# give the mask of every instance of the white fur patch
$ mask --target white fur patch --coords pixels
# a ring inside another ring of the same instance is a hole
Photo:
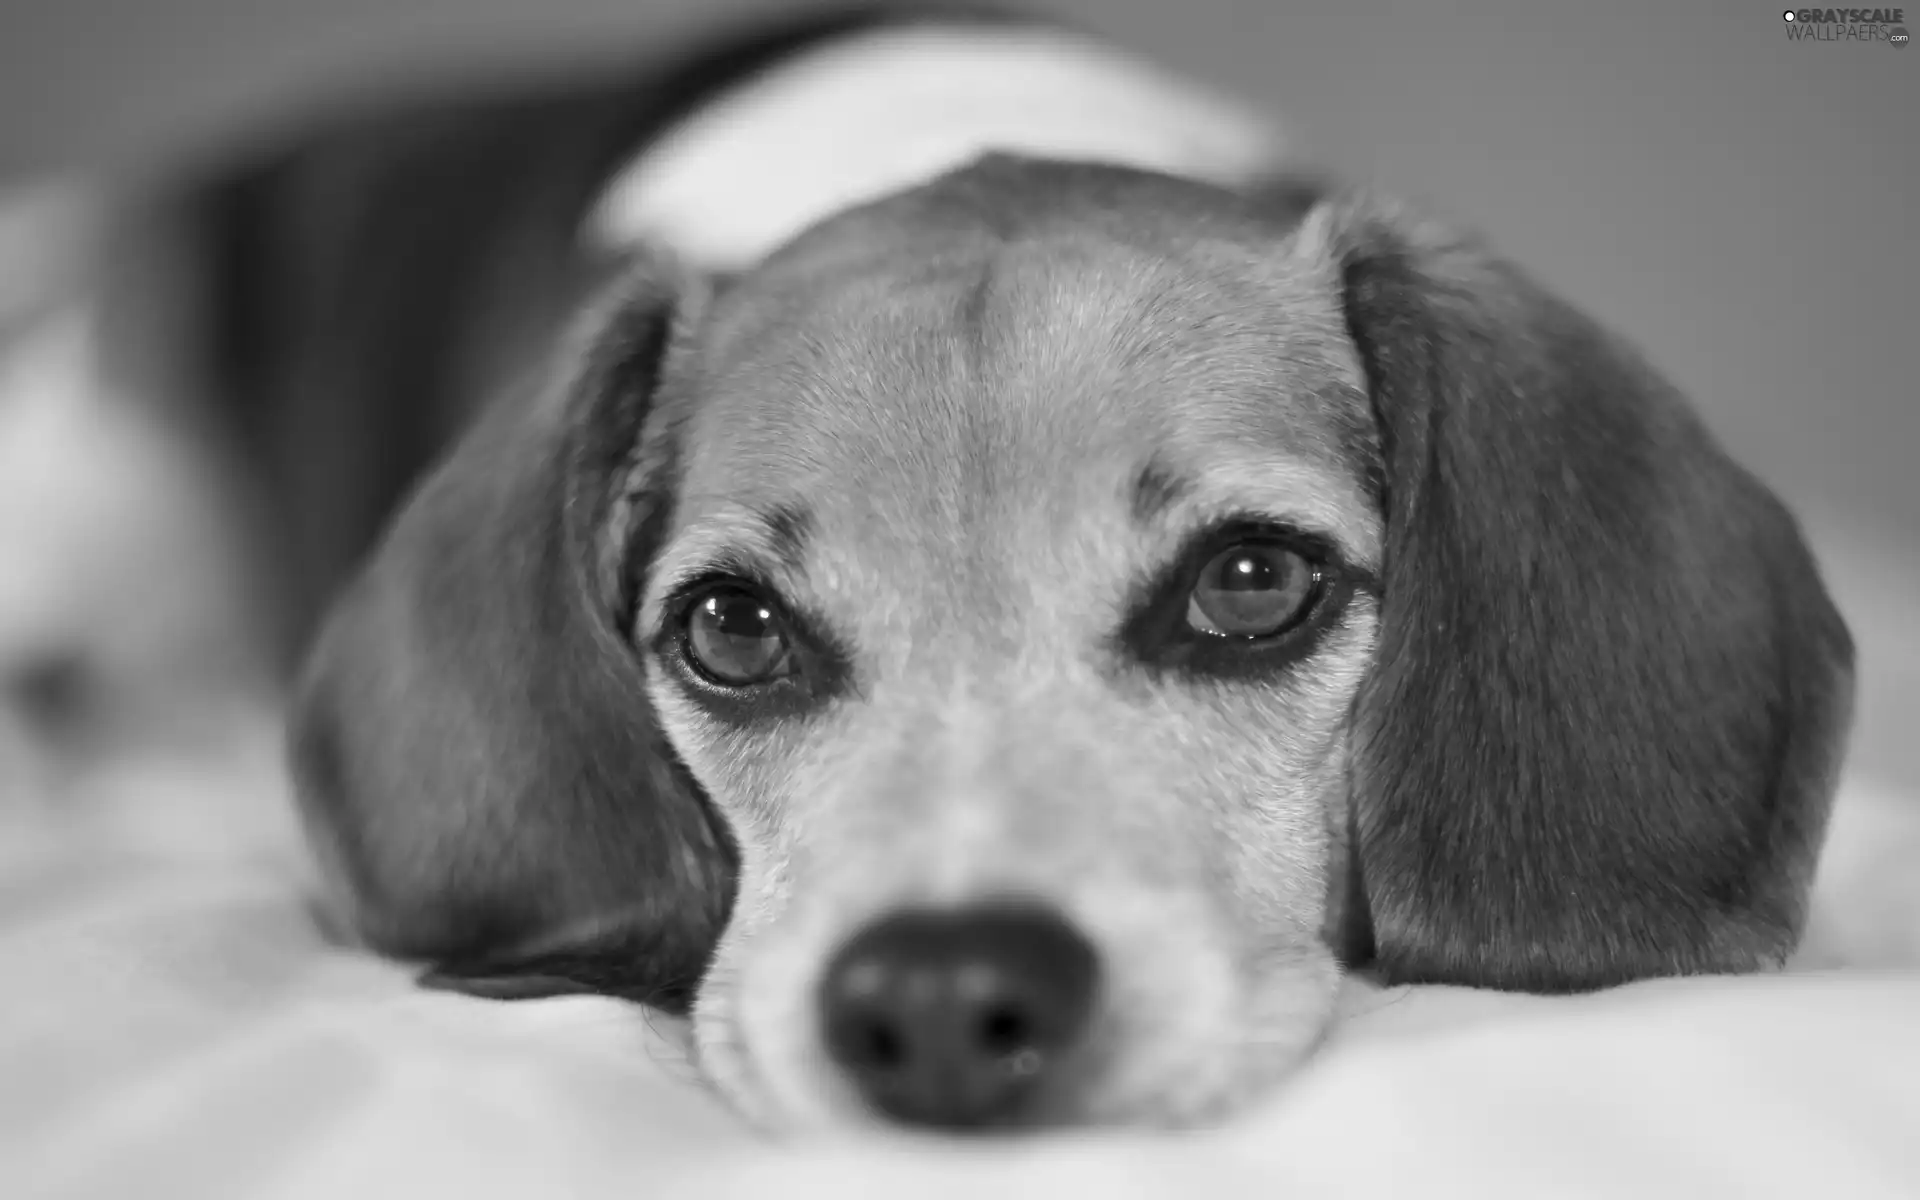
[[[1112,163],[1229,182],[1246,178],[1275,163],[1286,145],[1277,126],[1254,111],[1081,35],[1048,29],[930,26],[881,31],[829,44],[738,88],[683,123],[617,177],[590,218],[584,235],[596,246],[619,248],[646,241],[664,244],[707,269],[736,269],[751,264],[814,222],[834,212],[932,178],[991,150]]]

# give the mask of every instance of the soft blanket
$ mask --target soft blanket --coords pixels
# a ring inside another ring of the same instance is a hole
[[[1537,999],[1451,989],[1351,990],[1347,1017],[1316,1062],[1270,1100],[1223,1129],[1179,1136],[1121,1133],[1022,1143],[952,1144],[887,1136],[792,1147],[763,1142],[739,1126],[697,1080],[679,1024],[605,1000],[492,1003],[416,989],[403,969],[327,945],[304,907],[304,873],[283,804],[270,709],[226,715],[195,750],[131,751],[72,783],[60,806],[9,806],[0,841],[0,1181],[8,1197],[250,1198],[768,1196],[1401,1196],[1920,1197],[1920,970],[1808,970],[1777,977],[1656,982],[1582,998]],[[1910,797],[1851,788],[1831,860],[1859,869],[1904,835]]]

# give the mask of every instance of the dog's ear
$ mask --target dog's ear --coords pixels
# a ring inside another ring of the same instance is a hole
[[[1582,990],[1645,976],[1766,969],[1781,963],[1798,941],[1852,708],[1852,645],[1793,518],[1759,481],[1731,460],[1678,393],[1625,344],[1483,247],[1362,197],[1333,198],[1309,213],[1295,235],[1332,267],[1367,381],[1381,443],[1380,497],[1386,528],[1379,655],[1356,703],[1352,828],[1375,969],[1390,982],[1449,982],[1532,991]]]
[[[674,408],[662,369],[687,318],[686,291],[659,269],[642,267],[615,289],[576,349],[568,377],[537,396],[493,407],[410,499],[364,572],[335,607],[316,642],[296,700],[290,747],[302,815],[343,914],[369,946],[395,956],[434,963],[428,982],[491,996],[603,991],[678,1009],[689,1002],[731,908],[734,851],[715,815],[664,739],[644,691],[641,665],[623,636],[623,610],[636,585],[629,563],[644,563],[671,510]]]

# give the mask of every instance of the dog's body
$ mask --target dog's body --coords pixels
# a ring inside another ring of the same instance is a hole
[[[368,943],[482,994],[592,990],[693,1010],[707,1071],[742,1108],[773,1126],[826,1125],[869,1110],[929,1126],[1198,1119],[1297,1063],[1329,1021],[1340,972],[1555,992],[1662,974],[1769,969],[1797,942],[1848,718],[1852,648],[1790,518],[1633,353],[1479,246],[1363,196],[1290,185],[1256,122],[1139,83],[1187,132],[1041,150],[1004,133],[758,205],[697,206],[703,140],[675,140],[702,110],[877,29],[870,13],[755,37],[641,84],[345,130],[199,194],[188,209],[213,271],[220,392],[276,494],[300,596],[336,595],[303,675],[293,740],[302,807],[346,921]],[[997,53],[1062,35],[998,17],[917,18],[889,32]]]
[[[818,217],[964,162],[984,147],[1038,150],[1067,146],[1096,157],[1238,180],[1269,166],[1279,146],[1258,118],[1059,27],[957,4],[853,7],[749,25],[661,51],[625,69],[347,113],[267,144],[166,203],[198,266],[204,357],[186,370],[206,372],[222,421],[257,470],[269,521],[286,650],[300,652],[320,607],[363,556],[405,492],[486,403],[542,371],[557,335],[632,253],[649,246],[707,273],[741,269]]]

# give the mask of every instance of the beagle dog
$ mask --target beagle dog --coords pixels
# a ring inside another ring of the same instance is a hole
[[[783,1132],[885,1123],[944,1130],[1207,1121],[1287,1074],[1328,1028],[1342,974],[1554,994],[1656,976],[1775,969],[1797,945],[1850,716],[1853,648],[1793,518],[1637,352],[1475,238],[1364,191],[1301,182],[1263,121],[1065,29],[993,14],[921,9],[840,14],[734,39],[665,71],[405,117],[377,113],[240,172],[201,196],[226,391],[282,514],[299,587],[330,598],[304,661],[291,728],[299,802],[341,922],[369,948],[424,965],[428,983],[497,997],[588,991],[691,1015],[702,1071],[750,1119]]]

